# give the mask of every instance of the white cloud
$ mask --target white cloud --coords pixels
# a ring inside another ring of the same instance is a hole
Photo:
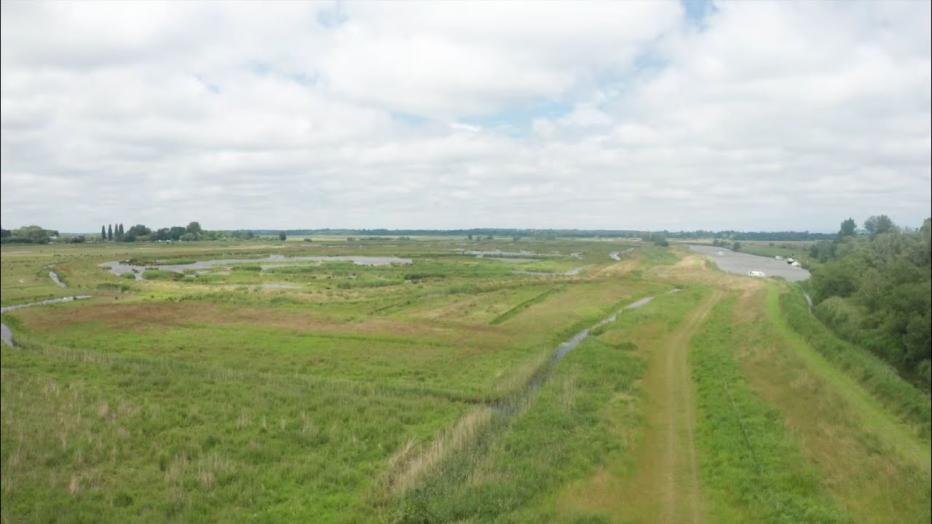
[[[845,217],[885,212],[910,225],[930,214],[931,78],[929,3],[723,2],[699,27],[673,2],[547,3],[11,3],[2,6],[2,220],[5,228],[35,222],[62,229],[96,230],[100,222],[143,222],[158,226],[199,218],[208,227],[422,227],[523,226],[533,227],[830,229]]]

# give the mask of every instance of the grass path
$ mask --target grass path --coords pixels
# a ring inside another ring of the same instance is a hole
[[[893,416],[867,391],[853,379],[834,366],[830,362],[808,345],[804,339],[787,325],[780,312],[779,297],[779,289],[774,285],[769,285],[766,310],[768,316],[778,332],[813,373],[832,386],[834,390],[848,405],[861,421],[863,427],[928,476],[932,467],[932,457],[928,443],[922,443],[907,426]]]
[[[636,463],[636,472],[622,491],[621,496],[627,499],[624,510],[626,517],[639,522],[703,522],[704,518],[695,441],[696,414],[694,391],[688,364],[689,341],[722,295],[720,291],[716,291],[690,313],[651,357],[644,383],[647,419],[643,441]]]

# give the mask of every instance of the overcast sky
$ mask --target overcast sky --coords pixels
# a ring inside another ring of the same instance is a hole
[[[842,219],[887,212],[899,224],[917,226],[930,214],[931,99],[930,2],[715,2],[509,3],[473,2],[284,3],[2,2],[2,225],[7,228],[33,223],[67,231],[93,231],[110,222],[164,226],[197,220],[210,229],[354,227],[419,228],[498,227],[651,229],[834,230]]]

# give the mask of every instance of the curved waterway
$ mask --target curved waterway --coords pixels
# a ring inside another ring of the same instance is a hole
[[[733,274],[748,275],[750,271],[762,271],[766,277],[780,277],[791,282],[805,281],[811,277],[809,271],[801,267],[794,267],[783,260],[737,252],[725,248],[705,245],[689,245],[691,250],[709,257],[722,270]]]
[[[68,302],[79,300],[93,298],[88,295],[76,295],[74,296],[62,297],[35,302],[22,304],[18,304],[0,307],[0,314],[25,308],[46,305]],[[12,332],[7,325],[0,323],[0,340],[5,344],[11,347],[14,345]]]
[[[389,256],[346,256],[342,255],[326,256],[302,256],[286,257],[282,255],[272,255],[262,258],[230,259],[219,259],[199,261],[183,264],[154,264],[138,265],[123,261],[114,261],[102,263],[98,266],[108,269],[115,275],[133,274],[136,280],[142,280],[144,271],[148,269],[155,269],[163,271],[182,273],[191,270],[205,270],[217,267],[257,263],[262,265],[262,270],[291,265],[302,262],[351,262],[356,265],[367,266],[384,266],[397,264],[401,265],[413,263],[412,259]]]

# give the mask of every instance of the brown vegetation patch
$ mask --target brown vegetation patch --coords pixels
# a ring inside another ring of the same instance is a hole
[[[316,312],[235,306],[206,303],[180,302],[154,302],[148,303],[94,304],[77,307],[21,311],[17,315],[32,331],[54,331],[71,325],[93,323],[120,330],[141,330],[157,327],[176,327],[198,325],[214,325],[247,324],[304,331],[346,334],[360,334],[393,337],[423,337],[440,341],[462,341],[465,335],[463,331],[468,328],[473,337],[477,332],[476,326],[440,321],[420,321],[415,323],[383,318],[368,318],[363,321],[328,318]],[[506,335],[495,327],[481,326],[478,330],[486,337],[496,338],[495,343],[501,343]]]

